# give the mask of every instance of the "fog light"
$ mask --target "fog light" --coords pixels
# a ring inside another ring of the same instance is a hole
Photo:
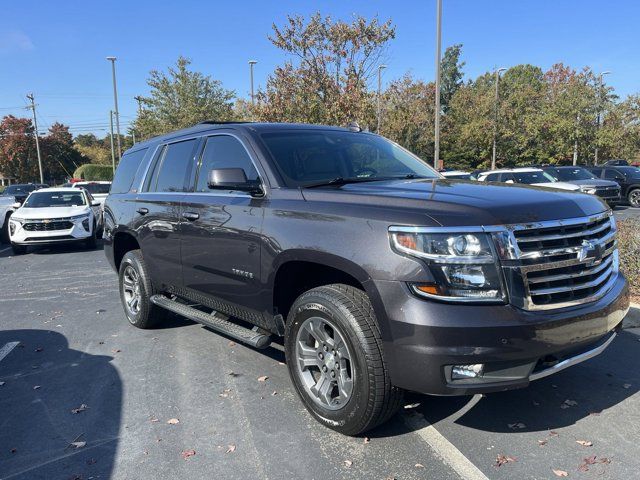
[[[452,369],[452,380],[455,380],[469,378],[474,378],[482,376],[483,372],[484,366],[483,364],[472,364],[470,365],[454,365]]]
[[[83,219],[82,224],[83,226],[86,231],[89,232],[89,220],[88,218],[84,220]]]

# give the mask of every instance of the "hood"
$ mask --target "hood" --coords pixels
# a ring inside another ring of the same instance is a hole
[[[15,211],[14,216],[18,218],[31,219],[36,219],[59,218],[75,216],[84,214],[90,211],[89,206],[74,206],[72,207],[54,207],[32,208],[25,208],[23,207]]]
[[[387,209],[384,218],[401,223],[410,221],[429,226],[435,223],[444,226],[497,225],[564,219],[594,215],[609,209],[597,196],[554,189],[516,184],[512,185],[448,179],[424,179],[371,182],[332,187],[301,190],[307,201],[343,203],[346,212],[350,206],[367,206]],[[397,212],[394,218],[392,210]]]
[[[579,187],[570,183],[563,182],[557,181],[559,182],[550,182],[538,183],[534,184],[534,186],[554,188],[564,190],[575,191],[579,190]]]
[[[606,187],[618,187],[619,185],[615,182],[607,180],[599,179],[587,179],[585,180],[571,180],[564,183],[568,183],[580,186]]]

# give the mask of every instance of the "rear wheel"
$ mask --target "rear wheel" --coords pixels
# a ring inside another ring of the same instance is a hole
[[[10,243],[9,232],[9,221],[11,214],[9,213],[7,214],[6,214],[2,228],[0,230],[0,243]]]
[[[628,194],[628,200],[631,206],[634,207],[640,207],[640,188],[638,188],[631,190]]]
[[[303,294],[296,300],[289,313],[285,335],[285,350],[289,372],[295,387],[305,406],[317,420],[332,429],[348,435],[356,435],[373,428],[389,419],[401,407],[402,391],[391,385],[383,356],[381,337],[373,309],[366,293],[354,287],[340,284],[334,284],[313,289]]]
[[[121,262],[119,270],[119,286],[121,301],[127,318],[130,323],[136,327],[144,329],[152,327],[165,317],[166,311],[151,303],[150,298],[155,292],[151,282],[145,262],[140,250],[133,250],[126,253]]]
[[[27,246],[15,244],[16,243],[12,243],[11,245],[12,251],[14,255],[22,255],[26,253],[27,251]]]
[[[92,232],[90,237],[85,240],[85,246],[89,249],[95,249],[97,246],[97,236],[95,220],[92,227]]]

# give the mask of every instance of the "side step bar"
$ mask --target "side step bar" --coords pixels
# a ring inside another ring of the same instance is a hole
[[[170,299],[163,295],[153,295],[149,300],[154,304],[158,306],[202,324],[216,331],[233,338],[238,341],[260,349],[268,347],[271,342],[271,337],[228,321],[229,317],[218,312],[208,314],[197,309]]]

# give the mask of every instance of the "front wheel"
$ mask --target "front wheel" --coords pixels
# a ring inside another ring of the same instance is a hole
[[[384,422],[396,413],[402,402],[402,391],[391,384],[383,356],[381,337],[373,309],[366,293],[354,287],[340,284],[334,284],[316,288],[302,294],[294,303],[288,316],[285,338],[285,351],[288,369],[294,385],[306,408],[317,420],[332,429],[347,435],[358,435]]]
[[[27,251],[27,246],[26,246],[13,243],[11,245],[12,251],[14,255],[22,255],[26,253]]]
[[[150,298],[155,292],[151,282],[145,262],[140,250],[133,250],[126,253],[121,262],[119,269],[119,287],[121,300],[127,319],[132,325],[142,329],[151,328],[164,318],[166,311],[150,302]]]
[[[640,188],[635,188],[628,193],[628,200],[631,206],[636,208],[640,207]]]

